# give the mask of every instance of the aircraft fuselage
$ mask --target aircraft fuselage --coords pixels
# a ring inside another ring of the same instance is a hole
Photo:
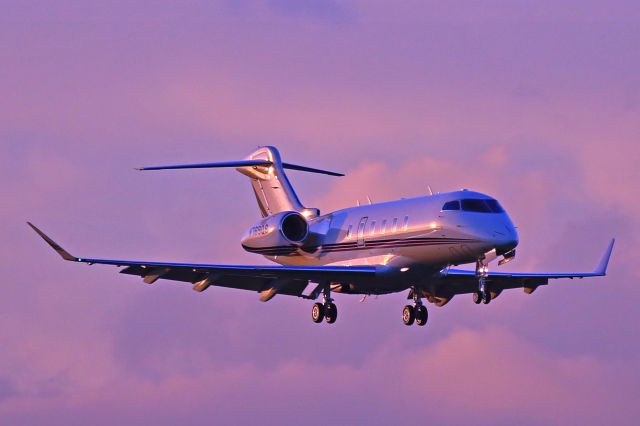
[[[283,265],[386,265],[414,272],[407,275],[435,273],[448,266],[474,262],[485,255],[495,257],[513,250],[518,244],[517,232],[507,213],[489,196],[474,191],[463,190],[453,192],[352,207],[309,219],[309,238],[302,244],[267,245],[259,247],[245,245],[248,235],[243,238],[243,245],[248,252],[263,254],[270,260]],[[458,205],[459,210],[445,209],[446,203],[471,200],[471,207],[481,211],[470,211],[463,208],[467,205]],[[396,285],[405,288],[409,285],[404,278],[399,282],[392,279],[382,290],[397,291]],[[258,223],[251,232],[279,232],[268,225]],[[490,211],[482,202],[496,203],[496,211]]]

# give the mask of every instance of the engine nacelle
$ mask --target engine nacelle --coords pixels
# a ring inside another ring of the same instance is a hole
[[[278,213],[264,218],[248,229],[243,236],[241,241],[242,245],[246,250],[267,255],[280,255],[289,254],[303,245],[309,236],[309,224],[302,214],[294,211],[287,211]]]

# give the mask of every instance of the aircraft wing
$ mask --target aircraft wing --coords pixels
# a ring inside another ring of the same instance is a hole
[[[612,240],[599,262],[596,268],[590,272],[548,272],[526,273],[504,272],[490,272],[487,278],[487,284],[492,292],[499,292],[505,289],[522,288],[531,292],[541,285],[547,285],[551,279],[559,279],[563,278],[576,279],[604,276],[606,275],[607,268],[614,246],[615,240]],[[443,292],[448,292],[452,295],[470,293],[477,291],[478,287],[478,278],[473,270],[448,269],[444,271],[441,280],[442,285],[439,286]]]
[[[303,293],[310,280],[314,282],[348,282],[373,278],[376,273],[376,266],[273,266],[198,264],[87,258],[73,256],[32,224],[28,223],[64,260],[92,265],[97,264],[112,265],[124,268],[119,273],[141,276],[146,284],[152,284],[160,279],[164,279],[191,283],[196,291],[202,291],[211,285],[255,291],[261,293],[260,300],[265,301],[269,300],[277,294],[283,294],[315,299],[319,289],[315,289],[309,296]]]

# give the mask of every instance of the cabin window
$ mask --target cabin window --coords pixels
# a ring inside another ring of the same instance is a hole
[[[409,216],[405,216],[404,219],[403,227],[403,231],[407,231],[408,228]]]
[[[398,218],[394,218],[392,224],[392,231],[390,232],[394,233],[397,232],[397,228]]]
[[[352,237],[352,231],[353,225],[349,225],[346,238],[349,239]]]
[[[459,201],[455,200],[456,201],[452,201],[445,203],[443,207],[442,206],[442,211],[460,210],[460,205]]]
[[[380,233],[384,235],[386,232],[386,228],[387,220],[385,219],[383,220],[382,220],[380,228]]]
[[[370,227],[370,236],[374,236],[375,233],[376,221],[372,221]]]

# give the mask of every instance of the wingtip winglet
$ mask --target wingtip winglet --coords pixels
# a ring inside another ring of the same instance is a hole
[[[598,275],[605,276],[615,243],[615,238],[611,240],[607,249],[603,255],[594,273]]]
[[[56,251],[64,260],[71,261],[78,261],[79,259],[68,252],[50,238],[34,225],[30,222],[27,222],[28,225]]]

